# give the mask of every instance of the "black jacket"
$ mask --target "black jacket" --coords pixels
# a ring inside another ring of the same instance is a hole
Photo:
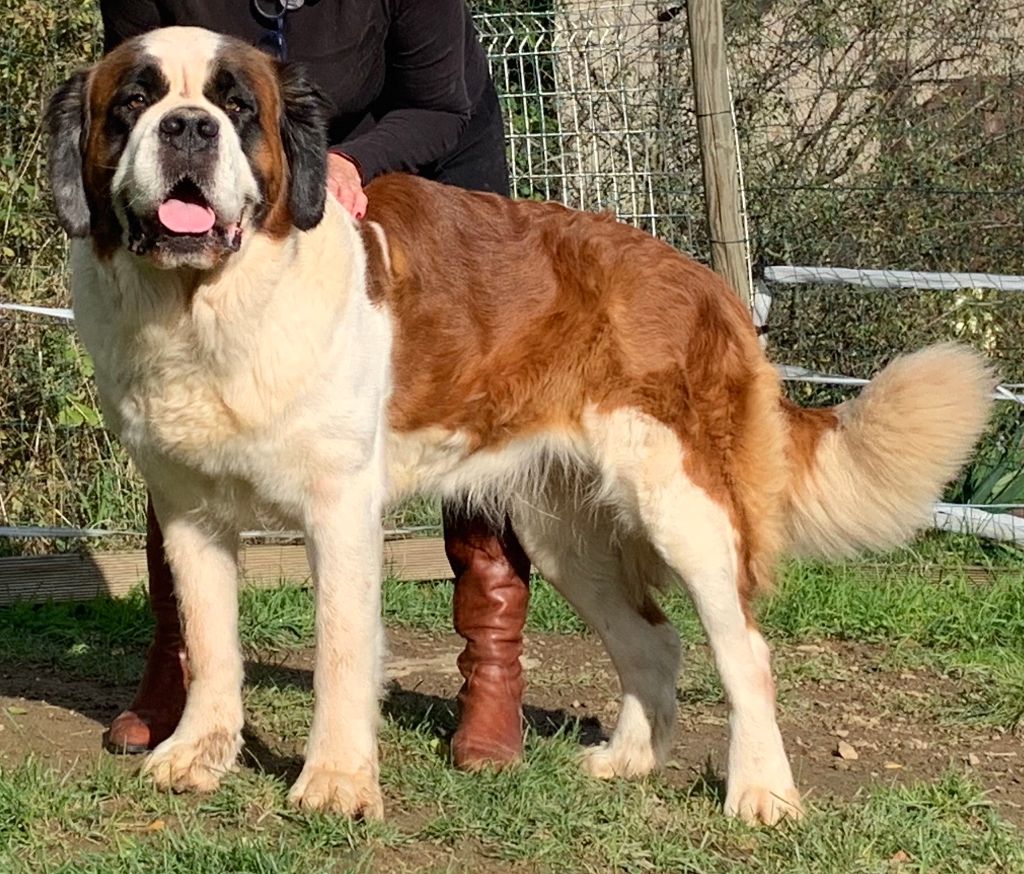
[[[332,103],[328,142],[360,163],[364,184],[384,171],[415,171],[453,152],[489,81],[487,62],[464,0],[306,0],[305,5],[286,14],[282,24],[288,60],[301,62]],[[107,51],[125,39],[157,27],[173,25],[200,26],[257,44],[275,29],[275,22],[259,12],[278,12],[278,0],[220,0],[101,0],[105,47]]]

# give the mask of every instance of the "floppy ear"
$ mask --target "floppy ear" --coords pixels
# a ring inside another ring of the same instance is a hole
[[[46,119],[49,136],[49,171],[58,220],[71,237],[84,237],[90,233],[90,213],[83,183],[82,165],[83,161],[82,146],[88,126],[85,104],[88,71],[78,71],[56,91],[48,103]]]
[[[326,194],[327,100],[319,89],[309,81],[299,67],[291,64],[281,64],[278,71],[282,100],[281,135],[290,173],[288,203],[294,226],[303,231],[318,225],[323,215]]]

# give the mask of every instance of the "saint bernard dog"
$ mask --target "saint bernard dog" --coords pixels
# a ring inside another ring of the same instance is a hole
[[[597,778],[643,776],[664,762],[670,750],[681,644],[654,597],[681,580],[705,627],[730,707],[725,813],[768,824],[802,809],[777,723],[768,648],[754,621],[751,598],[769,589],[782,554],[837,556],[898,545],[929,520],[932,502],[966,459],[987,420],[994,377],[976,353],[948,344],[898,358],[856,399],[831,409],[807,410],[788,403],[739,300],[716,274],[644,233],[606,216],[446,187],[406,175],[384,176],[368,186],[368,219],[358,224],[325,194],[325,108],[302,72],[238,41],[198,29],[168,27],[126,42],[60,88],[47,111],[56,212],[72,239],[72,287],[77,327],[92,358],[106,421],[127,448],[149,486],[175,577],[192,678],[181,724],[143,766],[161,788],[209,791],[235,766],[243,740],[242,663],[237,623],[236,548],[240,528],[268,518],[304,531],[316,588],[315,708],[303,767],[289,797],[300,806],[369,817],[382,816],[376,733],[383,643],[381,617],[382,507],[417,491],[459,497],[512,524],[533,562],[601,637],[618,671],[622,692],[619,721],[606,744],[587,750],[582,767]]]

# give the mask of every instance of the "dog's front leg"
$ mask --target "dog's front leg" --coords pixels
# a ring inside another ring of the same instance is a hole
[[[237,587],[237,538],[234,532],[208,530],[194,515],[163,506],[154,494],[154,504],[164,535],[166,555],[174,576],[191,677],[185,709],[176,731],[149,755],[143,768],[162,789],[214,791],[225,773],[234,768],[242,745],[243,709],[241,694],[243,667],[238,632]]]
[[[378,699],[380,693],[383,640],[380,599],[382,550],[380,477],[375,471],[365,470],[349,477],[325,498],[321,493],[310,509],[306,533],[307,550],[316,588],[316,653],[314,679],[315,709],[303,769],[290,793],[289,800],[307,809],[327,809],[350,816],[378,819],[383,816],[383,803],[380,789],[377,746]]]

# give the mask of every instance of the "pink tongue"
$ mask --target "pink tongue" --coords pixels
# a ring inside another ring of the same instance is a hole
[[[199,234],[208,232],[215,224],[215,213],[209,206],[187,202],[179,199],[171,198],[160,205],[158,212],[158,217],[163,226],[172,232],[179,233]]]

